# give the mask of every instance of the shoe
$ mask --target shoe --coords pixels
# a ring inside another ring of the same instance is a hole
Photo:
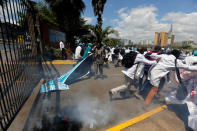
[[[113,95],[111,91],[109,91],[110,102],[111,101],[114,99],[112,97]]]
[[[98,77],[96,74],[94,77],[94,79],[95,81]]]
[[[158,92],[156,95],[155,93],[155,98],[160,99],[161,97],[161,96]]]
[[[173,81],[170,80],[166,82],[168,83],[169,84]]]
[[[144,98],[140,95],[138,91],[137,91],[134,93],[135,97],[136,97],[141,100],[144,100]]]

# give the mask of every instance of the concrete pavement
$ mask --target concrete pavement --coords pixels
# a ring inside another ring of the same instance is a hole
[[[49,120],[48,124],[49,123],[54,124],[54,116],[67,117],[70,119],[80,119],[82,122],[82,126],[81,130],[85,131],[92,130],[104,130],[112,127],[142,114],[163,104],[155,99],[145,111],[142,107],[143,103],[144,102],[132,96],[124,99],[117,95],[115,100],[111,101],[109,99],[108,92],[110,89],[123,84],[123,75],[121,72],[122,67],[115,68],[110,65],[110,68],[104,68],[104,73],[107,77],[103,79],[100,78],[95,80],[94,77],[89,78],[85,78],[70,85],[69,86],[70,89],[65,91],[60,91],[45,93],[42,94],[38,93],[35,101],[32,101],[32,107],[27,117],[28,118],[25,122],[24,130],[29,130],[40,129],[46,124],[45,119]],[[150,124],[160,128],[154,128],[166,130],[171,129],[179,131],[180,129],[185,131],[185,127],[183,121],[181,120],[174,114],[169,110],[152,117],[144,121],[145,123],[139,124],[142,122],[124,130],[131,130],[135,129],[144,130],[139,127],[144,126],[150,127],[154,127]],[[60,65],[48,64],[43,66],[45,76],[52,79],[65,73],[72,68],[72,65]],[[171,82],[163,91],[163,95],[167,95],[169,91],[175,89],[175,83]],[[25,106],[31,106],[26,104],[23,108],[28,108]],[[172,126],[174,128],[166,128]],[[160,125],[158,123],[164,123]],[[13,129],[9,129],[12,131]]]

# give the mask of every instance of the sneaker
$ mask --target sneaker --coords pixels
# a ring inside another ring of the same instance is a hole
[[[97,75],[94,75],[94,80],[95,80],[99,77]]]
[[[111,91],[109,91],[110,102],[111,101],[114,99],[112,97],[113,95]]]
[[[141,100],[144,100],[144,98],[140,95],[138,91],[137,91],[134,93],[135,97],[136,97]]]
[[[160,99],[161,98],[161,94],[157,93],[156,95],[155,93],[155,98]]]

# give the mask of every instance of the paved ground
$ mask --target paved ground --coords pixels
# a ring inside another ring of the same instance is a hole
[[[25,125],[24,130],[33,130],[40,129],[48,125],[54,124],[58,119],[56,116],[65,118],[71,121],[77,119],[81,119],[83,122],[81,130],[85,131],[90,130],[104,130],[112,127],[122,122],[126,121],[144,113],[159,106],[163,105],[162,101],[154,100],[145,111],[142,107],[143,101],[139,100],[132,96],[124,99],[117,95],[115,100],[111,101],[109,99],[108,92],[110,89],[123,84],[123,80],[122,78],[123,74],[121,72],[122,67],[115,68],[110,65],[110,68],[105,68],[104,71],[106,78],[102,79],[101,78],[94,80],[94,77],[89,78],[85,78],[82,80],[69,85],[70,89],[65,91],[61,91],[39,94],[33,104],[33,108],[32,108],[27,121],[25,121]],[[157,114],[146,120],[124,130],[152,130],[152,127],[155,131],[158,130],[175,130],[179,131],[186,130],[183,120],[185,117],[181,120],[173,111],[177,111],[176,113],[180,112],[178,107],[170,106],[170,109]],[[45,75],[51,77],[56,77],[65,73],[72,68],[72,65],[44,65]],[[166,87],[163,91],[163,96],[167,95],[169,91],[174,90],[175,83],[173,82]],[[45,73],[48,72],[48,74]]]

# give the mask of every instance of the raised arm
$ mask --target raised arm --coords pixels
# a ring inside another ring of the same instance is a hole
[[[136,58],[136,62],[139,62],[142,63],[140,62],[151,65],[153,64],[156,64],[158,62],[154,61],[151,61],[147,59],[142,55],[140,55]]]
[[[194,71],[192,70],[197,70],[197,66],[193,66],[185,64],[180,60],[177,60],[177,67],[181,69],[189,70]]]

